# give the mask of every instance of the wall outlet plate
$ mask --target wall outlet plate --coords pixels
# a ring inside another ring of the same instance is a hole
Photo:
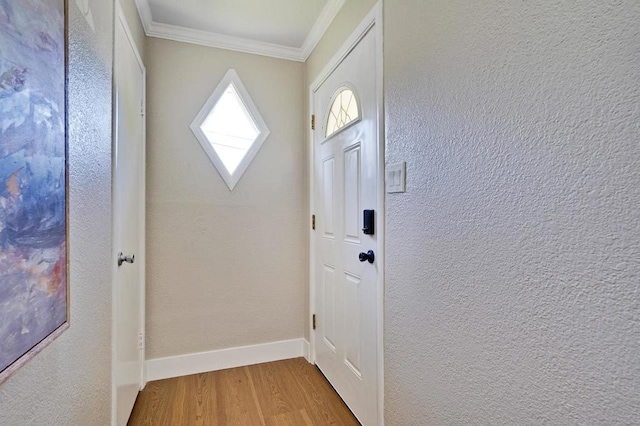
[[[386,165],[386,193],[402,193],[406,192],[406,162],[401,162],[397,163]]]

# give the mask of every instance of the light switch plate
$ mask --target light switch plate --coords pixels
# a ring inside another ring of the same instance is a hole
[[[406,162],[401,162],[387,165],[386,170],[386,193],[402,193],[406,192]]]

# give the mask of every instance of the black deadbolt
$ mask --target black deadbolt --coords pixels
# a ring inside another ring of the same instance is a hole
[[[375,210],[363,210],[363,233],[366,235],[375,235]]]
[[[375,255],[373,251],[371,250],[370,250],[366,253],[362,252],[359,254],[359,258],[360,262],[364,262],[367,261],[372,264],[374,263],[375,259]]]

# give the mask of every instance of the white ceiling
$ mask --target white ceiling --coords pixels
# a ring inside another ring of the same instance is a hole
[[[344,0],[136,0],[147,35],[202,44],[301,61],[306,59],[324,33],[343,4]]]

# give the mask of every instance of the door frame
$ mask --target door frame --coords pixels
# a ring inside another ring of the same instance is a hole
[[[316,115],[316,123],[325,118],[320,117],[315,110],[315,93],[319,88],[344,60],[372,28],[376,35],[376,89],[378,128],[378,141],[377,145],[378,169],[378,196],[376,220],[377,238],[376,258],[380,260],[378,264],[377,299],[377,349],[378,363],[377,382],[378,386],[377,393],[378,425],[384,426],[384,327],[385,239],[385,153],[383,78],[383,6],[380,0],[376,4],[332,57],[309,87],[309,99],[308,110],[311,115]],[[316,288],[315,271],[315,252],[316,237],[315,232],[312,228],[311,217],[315,212],[314,155],[314,130],[310,128],[309,133],[309,205],[310,209],[309,222],[309,284],[309,332],[310,340],[309,363],[316,364],[316,337],[311,318],[315,311],[316,306],[315,293]]]
[[[137,62],[142,72],[143,83],[141,113],[143,118],[142,123],[142,146],[139,173],[140,192],[138,213],[140,226],[138,236],[140,242],[139,253],[136,253],[136,261],[141,266],[139,275],[140,293],[140,319],[140,352],[141,370],[140,379],[141,391],[146,386],[145,344],[146,332],[145,322],[146,318],[145,308],[146,284],[146,190],[146,69],[121,6],[120,0],[115,0],[115,8],[113,50],[112,111],[112,132],[113,136],[112,155],[112,255],[112,360],[111,376],[112,386],[112,402],[111,425],[116,426],[117,416],[117,325],[118,277],[117,254],[119,242],[117,236],[118,223],[117,219],[116,190],[115,179],[117,170],[118,128],[118,122],[117,109],[118,105],[117,90],[117,71],[118,49],[115,36],[117,25],[122,25],[127,40],[134,53]]]

